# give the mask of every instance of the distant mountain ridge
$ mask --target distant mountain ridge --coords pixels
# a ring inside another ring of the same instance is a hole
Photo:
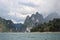
[[[7,20],[0,17],[0,31],[2,32],[6,32],[4,31],[8,32],[10,28],[11,30],[12,26],[13,25],[10,25],[14,23],[10,20]]]
[[[16,31],[20,32],[25,30],[23,30],[24,26],[24,25],[20,23],[21,24],[14,24],[11,20],[7,20],[0,17],[0,32],[18,32]]]
[[[59,16],[57,13],[53,13],[49,14],[45,19],[45,22],[49,22],[47,21],[52,20],[55,18],[60,18],[60,14]]]
[[[24,25],[20,23],[18,24],[13,24],[14,30],[15,32],[19,31],[17,32],[23,32],[24,31],[23,28],[24,30]]]

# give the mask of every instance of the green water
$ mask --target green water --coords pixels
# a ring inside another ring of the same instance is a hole
[[[40,33],[36,32],[38,33],[0,33],[0,40],[60,40],[60,32],[59,32],[55,33],[57,32],[51,33],[52,32],[46,33],[47,32]]]

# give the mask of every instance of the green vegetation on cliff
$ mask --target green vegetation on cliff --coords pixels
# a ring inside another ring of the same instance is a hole
[[[31,31],[32,32],[60,32],[60,18],[57,18],[53,19],[53,20],[48,22],[48,23],[41,24],[37,26],[32,28]]]
[[[9,32],[12,26],[11,27],[12,21],[10,20],[6,20],[0,17],[0,32]]]

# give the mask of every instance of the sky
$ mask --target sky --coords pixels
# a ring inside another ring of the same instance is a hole
[[[60,14],[60,0],[0,0],[0,17],[4,18],[8,20],[11,20],[15,23],[24,23],[24,19],[25,20],[27,15],[31,16],[31,15],[36,13],[37,11],[45,17],[49,14],[53,12],[55,12],[59,14]]]

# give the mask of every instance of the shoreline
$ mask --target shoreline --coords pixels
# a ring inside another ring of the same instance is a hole
[[[60,33],[60,32],[0,32],[1,33]]]

